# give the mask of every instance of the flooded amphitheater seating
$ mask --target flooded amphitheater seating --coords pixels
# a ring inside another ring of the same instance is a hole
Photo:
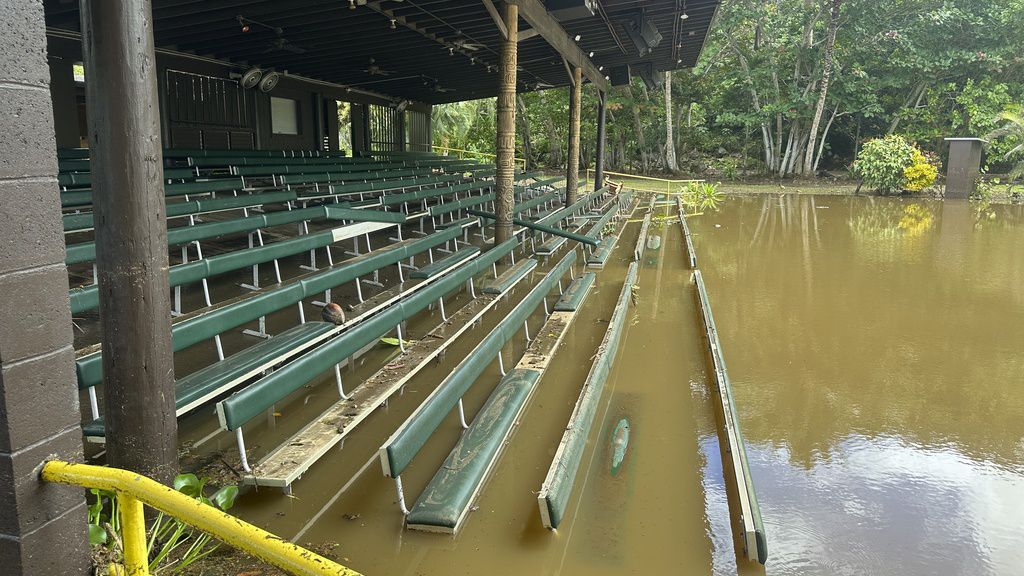
[[[638,279],[638,265],[634,260],[629,267],[605,334],[601,342],[549,469],[537,497],[542,524],[549,529],[557,529],[565,513],[573,486],[594,421],[601,396],[620,342],[627,313],[631,301],[632,289]]]
[[[523,328],[529,340],[528,320],[542,304],[547,312],[546,297],[570,270],[577,257],[575,250],[565,255],[434,390],[380,448],[379,453],[384,475],[395,480],[400,506],[407,515],[406,524],[411,528],[433,531],[456,532],[497,458],[542,374],[550,357],[572,319],[572,315],[549,325],[556,312],[552,313],[531,344],[545,349],[532,353],[529,347],[519,366],[505,374],[501,354],[502,348]],[[459,407],[460,421],[466,431],[411,509],[406,508],[401,475],[455,406]],[[495,359],[499,360],[499,368],[504,375],[471,424],[466,426],[461,399]]]
[[[372,273],[386,266],[398,264],[417,254],[430,250],[453,237],[453,232],[440,232],[424,238],[407,241],[362,255],[324,271],[311,274],[277,285],[253,291],[222,306],[203,309],[176,319],[172,326],[172,344],[176,352],[290,306],[300,303],[304,299]],[[201,389],[201,401],[188,402],[186,398],[179,398],[177,414],[181,415],[265,370],[327,337],[338,327],[317,322],[305,322],[290,331],[287,338],[291,346],[279,350],[275,337],[259,342],[249,349],[257,347],[265,353],[252,352],[246,356],[246,360],[222,361],[186,380],[191,390]],[[75,363],[80,389],[90,389],[102,383],[102,358],[100,349],[79,356]],[[102,423],[95,413],[94,420],[86,426],[86,436],[99,437],[102,433]]]
[[[210,340],[216,344],[218,361],[176,379],[176,415],[181,416],[214,403],[221,430],[235,433],[246,484],[291,488],[293,483],[498,304],[507,294],[541,268],[536,258],[514,256],[528,238],[534,253],[555,262],[378,451],[385,475],[395,479],[408,528],[446,532],[457,531],[535,391],[556,348],[597,281],[594,272],[573,273],[575,262],[607,259],[617,237],[605,233],[624,200],[602,188],[566,206],[559,178],[538,179],[536,173],[517,174],[514,238],[485,250],[468,240],[471,228],[486,242],[484,225],[494,214],[483,211],[494,202],[493,167],[418,154],[391,153],[359,158],[187,151],[169,152],[169,169],[189,181],[166,184],[168,218],[187,218],[187,224],[168,228],[168,246],[182,249],[181,260],[169,268],[170,285],[175,291],[172,347],[176,352]],[[246,424],[333,371],[338,398],[319,415],[250,465],[242,431]],[[431,481],[407,511],[400,475],[456,405],[465,431]],[[79,388],[89,395],[91,419],[82,428],[90,441],[104,441],[104,425],[96,395],[102,383],[102,352],[96,344],[75,353]],[[340,368],[369,350],[391,332],[405,352],[346,390]],[[359,299],[341,324],[306,320],[302,303],[320,295],[329,303],[331,290],[354,281]],[[476,416],[467,425],[461,398],[497,358],[501,377]],[[79,195],[66,203],[65,232],[72,236],[92,229],[91,191],[83,187],[61,193]],[[219,302],[211,301],[207,280],[253,267],[252,283],[242,295]],[[421,339],[406,340],[403,323],[436,305],[442,322]],[[225,357],[220,336],[256,322],[260,329],[245,331],[264,338]],[[96,310],[100,302],[96,283],[69,291],[74,313]],[[398,283],[363,298],[362,280],[397,265]],[[523,328],[528,344],[523,357],[506,372],[500,350]],[[298,323],[272,336],[266,332],[266,317],[297,305]],[[240,235],[249,245],[204,258],[199,244]],[[180,290],[193,283],[203,283],[204,306],[182,314]],[[78,242],[68,245],[68,264],[86,264],[95,257],[95,242]],[[297,276],[282,279],[279,261],[309,253],[309,266]],[[300,235],[264,243],[262,231],[297,223]],[[456,310],[445,310],[445,300],[465,285],[471,298]],[[354,240],[350,259],[335,263],[330,250],[343,240]],[[273,264],[276,283],[259,287],[258,266]],[[398,238],[383,237],[376,242],[391,242],[372,250],[370,234],[396,228]],[[529,320],[542,306],[545,320],[531,340]],[[566,235],[585,246],[554,258],[567,241]],[[328,267],[316,269],[316,251],[327,250]],[[92,182],[86,175],[65,178],[69,185]],[[238,210],[241,217],[208,216]],[[189,261],[188,246],[195,246],[198,258]],[[418,238],[402,239],[403,226]],[[499,271],[497,263],[507,256],[512,260]],[[312,223],[328,229],[309,230]]]
[[[415,269],[412,258],[426,253],[434,263],[432,250],[455,240],[461,230],[441,230],[417,240],[406,240],[360,255],[357,237],[365,236],[369,251],[370,233],[428,217],[429,211],[408,216],[406,212],[351,208],[349,203],[291,209],[300,196],[295,190],[264,188],[242,190],[240,177],[167,185],[168,197],[185,197],[183,201],[168,202],[168,217],[189,216],[239,209],[245,214],[242,218],[198,223],[189,217],[190,225],[169,228],[168,245],[197,245],[203,240],[237,234],[250,234],[250,247],[199,259],[170,267],[170,284],[178,291],[183,284],[203,282],[206,307],[173,320],[173,347],[176,351],[215,338],[220,361],[177,380],[177,413],[181,416],[263,372],[394,303],[402,294],[373,298],[344,326],[304,321],[301,300],[323,292],[329,298],[331,288],[354,280],[362,301],[360,278],[391,265],[406,266]],[[379,186],[376,191],[400,190],[389,198],[382,194],[371,206],[402,206],[408,211],[410,202],[418,202],[428,208],[441,207],[434,214],[452,213],[493,198],[478,199],[472,193],[487,190],[493,182],[474,179],[447,187],[430,186],[445,177],[447,182],[467,179],[467,173],[391,180],[401,187]],[[262,320],[269,314],[298,303],[300,324],[225,358],[218,339],[221,333],[259,319],[259,335],[266,336]],[[228,302],[213,304],[206,288],[206,278],[246,268],[255,267],[273,261],[278,284],[254,290]],[[276,263],[279,259],[323,248],[330,246],[349,237],[355,241],[355,257],[340,264],[289,280],[282,280]],[[102,356],[97,344],[78,351],[76,365],[80,389],[89,391],[92,420],[85,425],[86,436],[102,441],[103,429],[95,388],[102,382]],[[209,167],[230,171],[229,162],[253,166],[263,162],[280,162],[280,157],[266,155],[266,150],[252,156],[236,150],[234,154],[200,155],[193,151],[169,151],[167,158],[190,162],[191,168],[168,168],[191,176]],[[80,211],[91,204],[91,190],[78,189],[77,212],[65,214],[66,234],[88,232],[92,227],[92,212]],[[253,233],[268,227],[296,223],[305,226],[306,234],[266,244],[253,245]],[[72,310],[78,314],[98,307],[98,288],[95,284],[71,289]],[[68,246],[68,263],[89,263],[95,256],[95,242],[84,242]],[[356,222],[309,234],[308,222],[317,220]],[[249,216],[248,210],[270,205],[283,205],[286,209]],[[75,172],[76,176],[63,178],[68,184],[90,182],[87,172]],[[66,167],[77,170],[88,169],[88,159],[75,157]],[[442,263],[428,269],[430,278],[447,271]],[[373,174],[362,172],[359,177],[390,177],[386,169]],[[444,197],[464,192],[466,196],[452,202],[443,202]],[[464,250],[449,269],[466,262]],[[436,157],[432,163],[440,167],[451,163]],[[317,158],[331,164],[339,158]],[[216,192],[230,192],[229,196],[216,197]],[[390,163],[376,161],[382,168]],[[209,196],[197,200],[188,196]],[[361,184],[380,184],[373,180]],[[435,200],[441,204],[426,205]]]
[[[394,329],[400,342],[403,338],[401,324],[485,270],[489,270],[495,262],[507,255],[516,247],[518,241],[512,239],[487,251],[481,255],[451,265],[454,269],[412,294],[402,290],[399,299],[380,311],[276,371],[217,403],[217,412],[222,428],[236,432],[244,468],[249,472],[241,430],[242,426],[253,418],[264,413],[266,409],[325,372],[341,364]],[[335,372],[338,382],[338,391],[343,400],[347,397],[341,385],[340,374]]]

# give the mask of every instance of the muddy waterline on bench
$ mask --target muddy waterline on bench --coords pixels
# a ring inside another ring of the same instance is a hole
[[[1024,258],[1024,209],[1004,206],[979,221],[967,204],[846,197],[730,197],[719,211],[691,217],[690,222],[730,373],[769,541],[767,567],[737,560],[691,280],[677,224],[651,228],[663,241],[643,254],[637,295],[562,528],[553,533],[542,529],[535,499],[612,310],[639,227],[631,223],[556,357],[459,535],[454,537],[404,530],[392,482],[383,477],[375,450],[476,342],[527,291],[524,285],[412,382],[294,485],[293,498],[266,487],[246,494],[234,510],[244,518],[301,543],[337,542],[340,561],[366,574],[825,574],[1015,574],[1024,570],[1024,394],[1020,393],[1024,370]],[[335,401],[332,382],[327,379],[275,408],[278,415],[246,427],[246,440],[257,459]],[[403,475],[408,503],[414,502],[458,438],[458,416],[453,412]],[[471,419],[500,378],[494,363],[466,395],[467,417]],[[398,351],[381,346],[344,373],[350,384],[368,376]],[[612,474],[613,429],[624,418],[630,423],[629,445],[620,467]],[[183,440],[197,440],[216,428],[207,413],[183,420]],[[233,452],[233,438],[222,432],[202,448]],[[439,321],[436,312],[411,323],[410,333],[423,334]],[[525,348],[519,336],[505,352],[507,364]],[[465,299],[462,295],[447,305],[450,313]]]

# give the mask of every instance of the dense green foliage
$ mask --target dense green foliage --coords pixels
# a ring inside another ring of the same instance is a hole
[[[899,133],[928,153],[944,153],[944,136],[984,136],[1008,123],[998,115],[1024,99],[1024,0],[724,0],[697,67],[670,74],[672,141],[679,172],[729,178],[749,174],[795,175],[848,169],[865,141]],[[637,80],[631,86],[614,89],[608,96],[607,166],[611,169],[648,173],[666,170],[666,114],[664,90],[648,90]],[[564,166],[567,135],[567,90],[561,89],[524,94],[520,96],[518,132],[520,155],[528,155],[534,165]],[[435,144],[493,152],[494,102],[486,100],[435,107]],[[1013,165],[1007,154],[1024,143],[1023,133],[1010,131],[992,142],[987,158],[991,173],[1006,171]],[[581,154],[589,166],[593,164],[596,95],[589,86],[584,89]]]

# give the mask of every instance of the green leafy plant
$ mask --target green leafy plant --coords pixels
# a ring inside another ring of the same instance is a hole
[[[998,119],[1003,122],[1002,126],[986,136],[989,139],[1002,141],[1013,146],[1002,156],[1006,160],[1017,160],[1009,172],[1008,179],[1011,186],[1015,180],[1024,177],[1024,105],[1016,105],[997,115]]]
[[[717,210],[719,204],[723,201],[724,197],[723,193],[719,191],[719,183],[701,182],[690,182],[684,192],[682,197],[685,204],[691,208]]]
[[[892,193],[900,191],[906,187],[906,179],[905,170],[913,165],[915,148],[900,135],[890,135],[883,138],[871,140],[865,143],[852,167],[855,175],[871,188],[883,193]]]
[[[161,512],[154,520],[148,532],[147,549],[150,561],[149,572],[156,575],[169,571],[179,572],[217,549],[221,545],[208,535],[180,521]],[[89,544],[105,549],[104,557],[109,557],[112,563],[119,563],[123,557],[122,535],[116,493],[92,488],[93,499],[88,508]],[[195,474],[181,474],[175,478],[173,486],[176,490],[205,504],[227,511],[233,506],[238,494],[238,487],[233,485],[222,487],[207,498],[206,491],[207,479],[199,479]]]

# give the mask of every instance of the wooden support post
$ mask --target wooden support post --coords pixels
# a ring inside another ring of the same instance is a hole
[[[577,201],[578,193],[579,167],[580,153],[580,114],[582,79],[582,68],[573,66],[573,84],[571,88],[568,160],[566,182],[566,205],[570,205]]]
[[[152,12],[150,0],[121,0],[117,2],[81,2],[81,13],[88,113],[95,221],[96,261],[100,291],[107,460],[111,466],[128,469],[169,484],[177,472],[177,425],[175,413],[175,383],[171,341],[166,220]]]
[[[594,189],[595,191],[603,186],[604,174],[605,145],[606,135],[606,93],[599,91],[598,98],[597,125],[595,163],[595,176]]]
[[[496,171],[495,186],[496,195],[495,208],[497,219],[495,225],[495,246],[512,237],[514,194],[515,119],[516,111],[517,63],[518,6],[512,4],[504,4],[504,15],[507,37],[501,41],[499,88],[497,103]]]

